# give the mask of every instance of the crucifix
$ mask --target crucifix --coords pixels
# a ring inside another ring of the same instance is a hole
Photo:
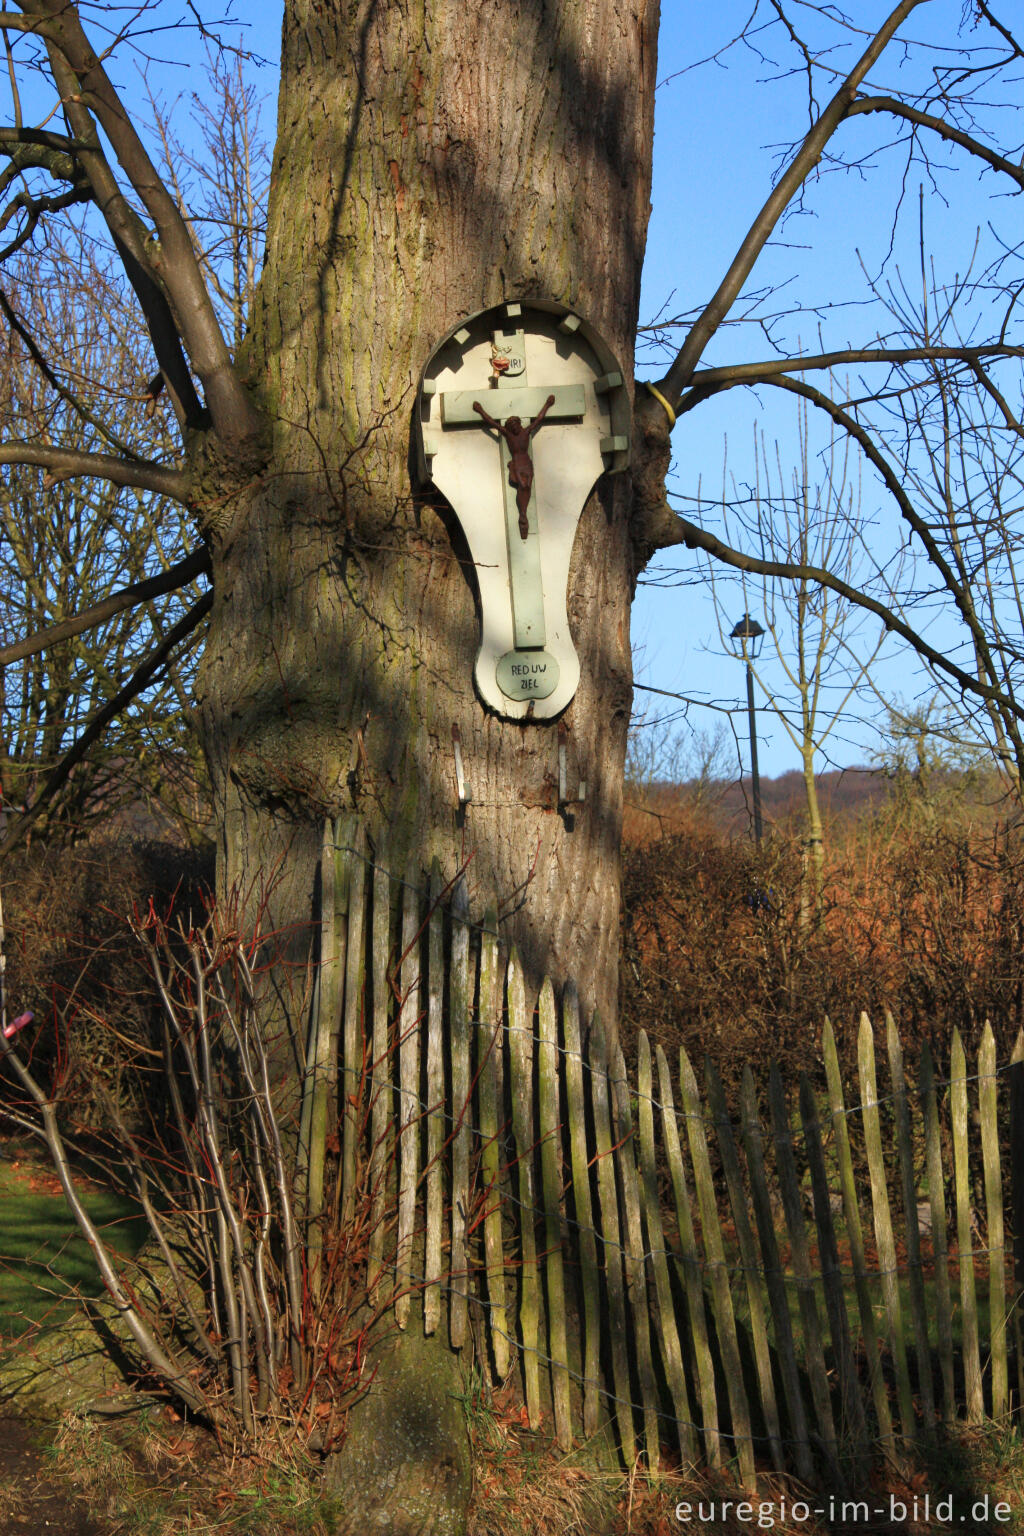
[[[478,588],[481,634],[473,677],[483,703],[507,718],[539,721],[556,717],[573,698],[581,672],[567,617],[569,572],[577,527],[589,494],[602,474],[624,468],[628,460],[630,415],[628,395],[610,349],[586,321],[552,301],[526,300],[503,304],[466,319],[438,342],[424,369],[416,415],[421,476],[442,491],[462,525]]]
[[[441,396],[441,417],[444,427],[488,427],[497,434],[503,489],[503,503],[513,619],[515,650],[543,650],[546,643],[542,558],[534,484],[535,472],[529,455],[531,437],[546,421],[581,419],[584,413],[583,385],[575,384],[546,390],[528,384],[524,330],[517,329],[510,333],[495,332],[492,337],[491,365],[494,376],[489,387],[481,390],[446,390]]]

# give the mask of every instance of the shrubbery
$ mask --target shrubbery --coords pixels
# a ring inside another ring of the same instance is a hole
[[[865,1009],[877,1024],[890,1008],[908,1048],[927,1035],[942,1062],[948,1053],[950,1027],[958,1026],[970,1050],[987,1016],[993,1022],[1001,1058],[1006,1060],[1024,1019],[1024,840],[1020,828],[986,818],[988,826],[955,809],[939,817],[914,814],[892,801],[832,831],[820,917],[808,916],[800,833],[777,830],[757,853],[749,839],[731,837],[704,818],[674,817],[671,831],[625,849],[620,1017],[627,1050],[640,1027],[668,1048],[684,1044],[696,1065],[709,1053],[728,1082],[735,1082],[744,1064],[778,1060],[789,1077],[816,1064],[824,1015],[833,1019],[841,1049],[851,1065],[857,1019]]]

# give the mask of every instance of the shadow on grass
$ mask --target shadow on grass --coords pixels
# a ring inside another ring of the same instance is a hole
[[[49,1176],[38,1176],[11,1162],[0,1162],[0,1339],[13,1340],[33,1326],[58,1324],[74,1309],[76,1292],[86,1296],[97,1296],[103,1289],[92,1253],[62,1195],[39,1185]],[[112,1250],[129,1257],[137,1252],[149,1231],[135,1202],[114,1192],[98,1190],[85,1194],[84,1204]]]

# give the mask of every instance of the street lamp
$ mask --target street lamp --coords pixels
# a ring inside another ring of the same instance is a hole
[[[740,642],[742,657],[746,665],[746,677],[754,820],[755,845],[759,848],[762,840],[762,820],[760,782],[758,763],[752,663],[759,657],[765,631],[758,622],[745,613],[742,620],[735,625],[729,638]]]

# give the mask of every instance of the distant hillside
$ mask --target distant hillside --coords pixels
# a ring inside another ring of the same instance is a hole
[[[732,782],[655,784],[642,794],[627,790],[626,837],[642,841],[659,830],[669,831],[675,818],[691,823],[696,815],[729,836],[746,836],[752,823],[752,793],[750,776]],[[891,775],[877,768],[855,767],[821,772],[817,777],[819,802],[826,824],[851,823],[880,806],[900,788]],[[958,804],[961,810],[985,819],[1008,814],[997,782],[947,771],[931,775],[927,792],[934,800]],[[794,770],[773,778],[762,778],[761,789],[763,818],[766,829],[787,827],[800,820],[804,806],[804,787],[801,772]],[[909,777],[904,784],[903,793],[921,793]]]

